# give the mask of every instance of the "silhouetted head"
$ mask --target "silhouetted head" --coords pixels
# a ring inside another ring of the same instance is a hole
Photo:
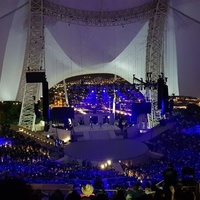
[[[5,197],[6,200],[10,200],[17,199],[24,200],[31,199],[33,192],[33,191],[30,186],[31,185],[26,184],[23,180],[14,178],[10,178],[8,179],[4,179],[0,181],[0,195],[1,197]]]

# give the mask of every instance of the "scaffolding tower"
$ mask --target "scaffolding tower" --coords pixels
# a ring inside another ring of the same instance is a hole
[[[164,41],[163,43],[164,37],[165,23],[169,4],[169,0],[158,0],[156,5],[154,17],[149,20],[149,24],[147,41],[146,54],[146,80],[147,80],[152,83],[156,83],[160,75],[164,76],[164,60],[163,62],[164,54],[163,56]],[[149,87],[151,88],[146,88],[147,95],[151,102],[151,114],[148,114],[148,120],[151,128],[158,124],[162,116],[160,111],[158,108],[158,95],[157,88],[153,87]]]
[[[29,21],[26,50],[22,75],[21,78],[20,85],[17,96],[17,100],[22,102],[22,106],[19,121],[19,125],[27,128],[33,131],[36,117],[34,111],[34,101],[39,99],[40,83],[26,83],[26,74],[31,71],[40,72],[45,70],[44,57],[45,56],[44,51],[45,42],[44,33],[44,16],[55,18],[55,19],[69,23],[92,26],[117,26],[135,22],[147,19],[150,19],[149,24],[146,55],[146,73],[152,73],[152,81],[156,81],[160,73],[164,73],[163,56],[163,36],[168,5],[168,0],[154,0],[144,5],[130,9],[118,11],[105,11],[101,12],[97,11],[83,11],[64,7],[45,0],[29,0]],[[151,89],[152,113],[149,117],[149,119],[154,126],[158,117],[156,115],[157,111],[157,95],[156,90]]]
[[[35,115],[34,108],[35,100],[36,102],[39,98],[40,83],[26,83],[26,73],[44,71],[44,44],[45,46],[44,37],[44,25],[43,4],[43,0],[29,0],[29,21],[27,39],[26,53],[25,56],[23,70],[18,93],[17,98],[18,101],[22,101],[22,105],[19,122],[19,125],[31,130],[35,129],[34,128],[36,116]]]

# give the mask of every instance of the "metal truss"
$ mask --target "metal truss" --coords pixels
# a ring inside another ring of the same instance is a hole
[[[141,6],[129,9],[116,11],[90,11],[78,10],[66,7],[59,5],[51,3],[53,2],[44,1],[44,15],[48,17],[52,17],[60,21],[63,21],[69,24],[75,24],[91,26],[119,26],[132,23],[139,21],[140,21],[154,17],[154,14],[157,1],[153,0],[148,3]]]
[[[22,107],[20,116],[19,125],[24,126],[29,129],[33,129],[35,122],[34,105],[35,101],[33,97],[38,99],[39,89],[39,83],[26,83],[26,74],[29,69],[39,71],[44,68],[44,44],[45,46],[44,37],[44,16],[51,17],[60,21],[63,21],[70,24],[75,24],[91,26],[119,26],[132,23],[143,20],[150,19],[147,42],[146,61],[146,73],[152,73],[152,80],[156,81],[160,73],[164,73],[164,68],[162,59],[163,37],[164,27],[168,4],[168,0],[154,0],[144,5],[134,8],[117,11],[104,11],[100,12],[96,11],[85,11],[73,9],[54,4],[45,0],[29,0],[29,24],[26,51],[22,75],[19,89],[17,97],[17,100],[22,101]],[[155,95],[152,95],[152,113],[157,112],[155,107],[157,100],[156,90],[153,90]],[[151,121],[154,122],[156,117],[156,113],[151,116]]]
[[[151,103],[151,113],[149,114],[147,114],[148,120],[149,128],[153,128],[155,126],[159,124],[159,120],[161,119],[161,115],[159,109],[158,111],[157,100],[157,91],[155,90],[147,90],[146,93],[147,93]]]
[[[158,78],[161,73],[164,73],[163,58],[162,51],[163,53],[163,40],[165,24],[166,16],[168,8],[168,4],[169,0],[158,0],[157,7],[156,5],[155,13],[154,17],[150,19],[149,23],[149,27],[147,40],[146,59],[146,72],[148,73],[152,73],[152,77],[153,81],[157,81]]]
[[[23,70],[21,79],[19,91],[17,96],[19,101],[23,97],[22,101],[22,105],[19,122],[19,125],[23,126],[29,129],[29,130],[33,130],[35,122],[35,118],[34,107],[35,99],[39,99],[39,90],[40,86],[39,83],[26,83],[26,74],[28,71],[32,71],[32,70],[40,72],[40,70],[44,71],[44,62],[43,64],[44,56],[44,22],[43,17],[44,19],[43,10],[43,0],[29,0],[29,23],[27,41],[26,53],[25,56]]]
[[[165,24],[166,17],[168,9],[169,0],[157,0],[157,5],[155,9],[155,13],[154,17],[150,19],[149,24],[146,52],[146,71],[147,75],[151,73],[151,81],[155,83],[156,83],[158,79],[161,74],[164,74],[163,51],[163,43]],[[157,89],[151,89],[151,94],[152,110],[151,115],[148,116],[150,122],[154,127],[157,123],[158,125],[158,120],[161,118],[159,109],[158,111],[157,102],[158,96]]]

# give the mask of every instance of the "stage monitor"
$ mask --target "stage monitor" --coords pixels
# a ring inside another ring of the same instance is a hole
[[[56,120],[64,120],[69,118],[72,119],[74,118],[74,108],[68,107],[55,107],[51,109],[50,112],[51,120],[55,121]]]
[[[149,102],[142,102],[140,103],[132,103],[132,113],[137,114],[135,115],[146,114],[151,113],[151,103]]]

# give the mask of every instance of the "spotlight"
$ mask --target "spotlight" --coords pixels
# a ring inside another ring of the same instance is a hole
[[[50,137],[50,135],[47,135],[46,138],[49,139]]]

